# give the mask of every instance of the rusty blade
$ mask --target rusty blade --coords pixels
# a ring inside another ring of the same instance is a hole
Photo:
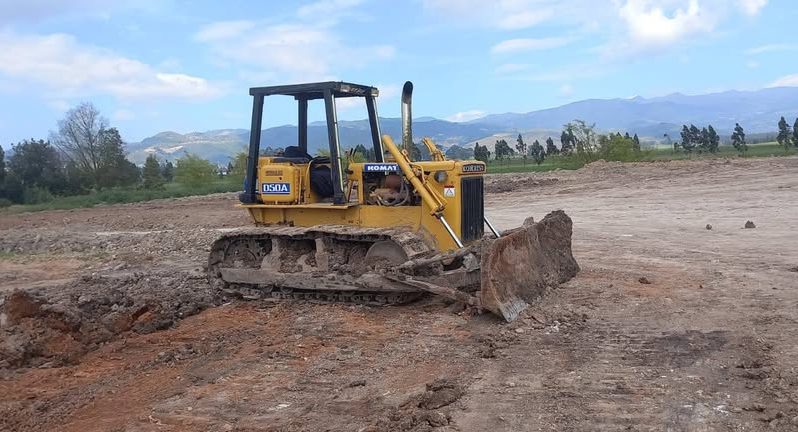
[[[555,211],[546,216],[542,221],[511,230],[488,245],[481,258],[481,287],[480,298],[482,307],[502,317],[508,321],[513,321],[533,301],[547,290],[574,277],[579,270],[579,266],[573,257],[571,248],[572,220],[563,211]]]

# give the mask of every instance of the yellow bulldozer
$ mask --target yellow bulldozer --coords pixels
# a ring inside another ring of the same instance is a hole
[[[562,211],[554,211],[537,223],[529,220],[521,227],[501,233],[485,216],[483,177],[486,171],[485,162],[450,160],[428,137],[421,140],[429,151],[431,161],[411,160],[413,142],[411,107],[413,84],[405,83],[402,95],[402,145],[398,147],[389,135],[381,135],[376,102],[378,88],[343,82],[323,82],[303,84],[250,88],[253,104],[251,129],[244,189],[239,195],[240,205],[252,217],[255,227],[227,232],[212,244],[208,264],[209,280],[223,295],[249,299],[267,298],[385,305],[407,303],[428,293],[443,296],[478,310],[488,310],[511,322],[528,304],[548,288],[571,279],[580,270],[571,253],[571,219]],[[279,95],[294,97],[298,106],[297,144],[288,146],[280,156],[262,156],[260,150],[265,97]],[[336,101],[342,98],[365,98],[371,141],[371,160],[356,162],[352,151],[343,154],[339,136]],[[322,99],[326,114],[328,155],[312,157],[308,153],[308,104]]]

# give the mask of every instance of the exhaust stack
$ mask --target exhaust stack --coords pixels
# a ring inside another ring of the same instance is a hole
[[[412,82],[408,81],[403,86],[401,101],[402,133],[402,145],[403,149],[409,152],[413,142],[412,129],[412,110],[411,106],[413,86]]]

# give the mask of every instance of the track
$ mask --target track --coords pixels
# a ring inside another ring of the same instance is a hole
[[[378,283],[371,283],[364,275],[379,269],[397,265],[409,260],[427,257],[434,253],[420,236],[402,230],[331,226],[309,228],[277,226],[246,229],[224,234],[213,243],[209,256],[208,271],[211,284],[228,296],[250,299],[297,300],[326,303],[337,302],[371,305],[403,304],[417,299],[424,293],[410,288],[385,287]],[[270,277],[269,282],[246,282],[255,271],[261,271],[262,277]],[[237,271],[237,279],[225,272],[231,270]],[[375,246],[389,245],[387,253]]]

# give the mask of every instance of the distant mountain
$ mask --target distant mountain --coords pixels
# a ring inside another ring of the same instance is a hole
[[[428,136],[445,148],[455,144],[470,147],[477,141],[492,146],[496,139],[505,138],[512,146],[519,132],[528,143],[537,138],[541,143],[550,135],[557,141],[563,124],[578,118],[596,124],[601,131],[627,131],[631,134],[637,133],[645,141],[659,141],[666,132],[677,140],[682,124],[713,125],[721,135],[729,135],[737,121],[750,133],[774,132],[779,117],[784,116],[792,122],[798,115],[798,87],[781,87],[750,91],[731,91],[701,95],[685,95],[677,93],[661,97],[620,99],[592,99],[580,101],[554,108],[524,113],[493,114],[464,123],[456,123],[429,117],[418,117],[413,121],[414,137]],[[189,152],[218,163],[227,163],[233,155],[247,148],[250,132],[244,128],[185,133],[163,132],[128,146],[131,159],[138,164],[142,163],[148,154],[154,153],[162,159],[173,160]],[[342,145],[347,148],[370,143],[370,134],[367,120],[338,122]],[[295,126],[287,125],[262,130],[261,147],[283,147],[296,144],[297,131]],[[308,140],[311,153],[326,147],[327,134],[324,122],[314,122],[309,125]],[[397,118],[380,118],[381,132],[389,134],[398,140],[401,135],[401,121]]]
[[[682,124],[712,125],[719,131],[731,131],[737,121],[749,132],[766,132],[774,130],[780,115],[793,119],[798,115],[798,87],[781,87],[750,91],[736,91],[690,96],[677,93],[662,97],[648,98],[637,97],[629,99],[594,99],[579,101],[555,108],[520,114],[512,113],[489,115],[471,122],[511,130],[516,129],[557,128],[574,119],[582,119],[596,123],[601,130],[624,130],[644,136],[661,137],[663,133],[679,132]]]
[[[220,164],[226,164],[236,153],[247,150],[249,140],[249,131],[242,129],[226,129],[203,132],[192,132],[185,135],[173,132],[162,132],[139,142],[128,144],[129,158],[136,163],[141,165],[149,154],[154,154],[162,160],[174,160],[186,154],[191,153]],[[457,123],[429,118],[414,119],[413,126],[414,136],[419,137],[427,136],[443,147],[471,142],[485,136],[500,132],[499,128],[476,124]],[[368,147],[372,143],[368,120],[339,121],[339,133],[343,148],[349,148],[362,144]],[[297,144],[297,127],[290,125],[269,128],[262,131],[261,138],[261,148],[271,147],[276,148]],[[310,154],[327,147],[327,131],[325,122],[312,122],[308,128],[308,145]],[[381,133],[392,135],[397,141],[401,136],[401,120],[397,118],[380,118]]]

